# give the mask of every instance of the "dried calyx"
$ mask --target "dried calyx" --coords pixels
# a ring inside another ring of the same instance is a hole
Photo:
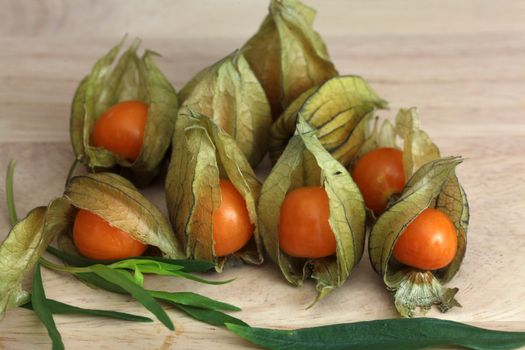
[[[445,311],[460,304],[453,298],[458,289],[441,286],[452,279],[459,269],[466,250],[466,238],[469,216],[468,202],[464,191],[455,174],[455,167],[463,161],[460,157],[440,158],[438,148],[423,131],[419,129],[419,120],[414,109],[400,111],[397,116],[395,129],[386,121],[378,132],[377,124],[362,151],[363,154],[383,145],[396,146],[395,138],[396,134],[403,138],[403,161],[407,182],[402,192],[390,201],[389,205],[372,226],[369,238],[369,257],[375,271],[382,276],[387,288],[393,292],[396,308],[402,316],[411,317],[418,307],[425,313],[432,305],[438,305],[441,310]],[[400,237],[411,223],[428,208],[436,209],[450,219],[454,227],[457,239],[457,247],[455,256],[449,264],[435,270],[425,271],[402,264],[393,257],[393,250]]]
[[[270,107],[263,89],[241,51],[236,51],[223,59],[198,73],[179,93],[179,97],[181,104],[181,113],[187,114],[189,110],[206,115],[231,136],[248,159],[251,165],[255,167],[262,159],[267,151],[269,132],[272,121]]]
[[[255,205],[260,193],[260,183],[244,154],[231,136],[207,117],[191,110],[180,110],[173,142],[173,150],[165,185],[169,216],[174,230],[178,234],[187,255],[192,258],[215,262],[217,271],[221,271],[227,262],[234,263],[240,260],[255,264],[261,264],[263,260],[262,245],[259,234]],[[220,179],[229,180],[244,199],[250,221],[254,228],[253,236],[242,249],[225,257],[218,257],[214,250],[213,237],[213,216],[221,204]]]
[[[73,99],[70,124],[71,140],[76,159],[86,165],[89,169],[95,171],[106,170],[117,171],[139,185],[147,185],[159,171],[159,167],[170,144],[178,107],[177,97],[173,87],[155,64],[153,59],[156,54],[148,49],[140,59],[136,53],[140,43],[137,39],[114,63],[125,41],[123,40],[96,62],[90,74],[83,79],[79,85]],[[133,160],[128,159],[118,154],[101,147],[95,147],[92,138],[96,123],[109,108],[120,102],[131,100],[143,102],[148,106],[143,141],[137,158]]]
[[[261,234],[266,250],[273,261],[278,264],[285,278],[294,285],[301,285],[305,279],[310,277],[317,280],[318,300],[344,283],[362,256],[365,236],[365,212],[362,198],[357,187],[345,168],[325,150],[312,128],[303,120],[299,118],[296,135],[291,138],[283,153],[264,182],[258,208]],[[329,223],[336,240],[336,254],[326,257],[309,259],[292,257],[282,250],[279,241],[279,221],[281,213],[280,209],[287,194],[295,189],[307,186],[323,187],[328,197],[329,207]]]
[[[271,0],[268,14],[258,30],[244,45],[241,49],[252,69],[262,85],[270,102],[273,116],[277,118],[285,108],[303,92],[337,75],[337,71],[330,59],[324,42],[318,33],[313,30],[314,10],[297,0]]]

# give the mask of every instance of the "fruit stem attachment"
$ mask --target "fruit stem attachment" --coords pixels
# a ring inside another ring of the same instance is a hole
[[[406,317],[412,317],[416,308],[420,309],[423,316],[433,305],[437,305],[441,312],[446,312],[454,306],[461,307],[461,305],[454,297],[459,288],[447,288],[442,286],[440,282],[431,271],[411,270],[404,269],[397,272],[384,279],[388,279],[388,289],[393,292],[396,307],[401,316]]]

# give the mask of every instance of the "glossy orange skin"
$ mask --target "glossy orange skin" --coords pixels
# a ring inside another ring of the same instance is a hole
[[[127,233],[117,228],[112,226],[105,220],[99,216],[87,210],[79,210],[76,216],[73,231],[73,236],[74,244],[81,254],[89,258],[99,260],[108,260],[125,258],[142,255],[148,246],[140,242],[135,239]]]
[[[289,192],[286,196],[283,202],[280,210],[279,233],[279,241],[280,247],[284,252],[293,257],[310,258],[319,258],[333,255],[336,251],[336,240],[332,230],[329,224],[329,216],[330,214],[328,197],[325,190],[320,187],[302,187]]]
[[[221,201],[221,205],[213,214],[212,223],[213,221],[213,230],[214,250],[215,256],[220,257],[226,256],[235,252],[242,248],[252,237],[255,227],[251,222],[244,198],[229,180],[220,179]]]
[[[400,236],[395,244],[393,251],[394,258],[403,264],[423,270],[434,270],[442,268],[448,265],[455,257],[457,250],[457,232],[454,225],[447,215],[437,209],[427,208],[411,222]]]
[[[143,143],[148,107],[148,105],[140,101],[125,101],[117,104],[108,109],[96,122],[92,136],[92,142],[95,147],[100,147],[108,150],[122,157],[131,161],[136,160],[139,155]]]
[[[363,197],[366,206],[370,209],[377,215],[382,213],[386,208],[388,201],[392,194],[398,193],[402,192],[405,182],[405,178],[403,164],[403,152],[394,148],[379,148],[369,152],[357,161],[351,172],[352,177],[359,188]]]

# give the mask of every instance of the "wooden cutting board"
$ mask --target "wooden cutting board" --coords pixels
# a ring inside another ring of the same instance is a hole
[[[467,192],[471,206],[471,220],[467,256],[459,273],[449,285],[459,287],[458,300],[464,305],[444,315],[433,309],[428,315],[506,330],[525,330],[525,130],[525,3],[521,1],[386,1],[312,1],[306,2],[318,9],[317,29],[325,36],[332,57],[341,73],[361,75],[368,79],[379,94],[391,102],[391,109],[381,115],[393,117],[398,107],[419,106],[423,126],[446,155],[463,155],[467,160],[458,168],[458,175]],[[178,90],[197,71],[235,49],[255,30],[265,13],[266,1],[97,1],[18,1],[0,0],[0,184],[4,183],[5,170],[9,159],[17,159],[15,191],[19,215],[23,216],[33,207],[43,205],[62,193],[65,176],[73,157],[68,140],[68,123],[70,102],[77,84],[98,57],[102,55],[126,32],[144,38],[144,46],[162,53],[159,64]],[[244,310],[236,315],[253,326],[289,328],[396,317],[390,297],[365,256],[345,285],[311,309],[305,310],[316,294],[312,282],[299,289],[289,286],[271,262],[261,267],[242,266],[208,278],[237,278],[232,284],[211,286],[166,278],[147,278],[147,287],[176,291],[193,291],[240,306]],[[169,310],[177,329],[171,333],[159,323],[139,324],[84,317],[56,316],[57,323],[68,349],[244,349],[250,345],[224,330],[196,322],[174,310]],[[146,315],[146,311],[129,298],[89,288],[69,276],[45,270],[43,276],[48,297],[83,307],[117,310]],[[50,348],[46,331],[34,314],[26,310],[10,310],[0,324],[0,349]],[[0,191],[0,239],[7,235],[9,228],[3,187]],[[165,206],[161,182],[145,192],[163,211]]]

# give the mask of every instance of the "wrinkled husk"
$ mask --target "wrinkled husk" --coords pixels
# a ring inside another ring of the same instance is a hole
[[[19,306],[29,301],[30,297],[29,293],[22,288],[22,281],[32,270],[34,266],[49,244],[58,235],[66,233],[74,219],[74,210],[67,200],[60,198],[52,201],[48,207],[38,207],[34,209],[23,219],[14,226],[5,240],[0,246],[0,316],[9,309]]]
[[[439,149],[431,140],[427,133],[420,129],[420,121],[416,107],[405,109],[400,109],[396,115],[395,126],[391,124],[389,120],[385,119],[379,129],[377,119],[374,120],[373,130],[369,130],[370,119],[374,116],[370,113],[363,121],[366,139],[352,161],[355,161],[369,152],[375,149],[385,147],[397,148],[402,149],[405,178],[409,179],[416,170],[422,165],[432,160],[438,159],[440,155]],[[402,147],[398,145],[401,140],[403,144]]]
[[[270,158],[275,163],[294,133],[299,115],[311,125],[324,148],[335,158],[344,165],[348,165],[350,161],[354,158],[366,139],[367,125],[365,121],[375,108],[387,108],[387,102],[379,97],[371,88],[365,80],[357,76],[344,76],[333,78],[318,86],[310,89],[299,96],[284,112],[272,126],[270,137]]]
[[[136,239],[146,244],[157,247],[168,258],[185,258],[182,251],[167,219],[144,197],[136,189],[129,181],[116,174],[108,173],[100,173],[76,177],[71,180],[63,196],[54,200],[46,207],[35,208],[25,218],[15,225],[4,242],[0,246],[0,314],[11,308],[23,304],[29,300],[29,293],[22,289],[21,282],[31,270],[53,240],[59,236],[61,247],[68,246],[68,252],[78,254],[72,243],[71,236],[76,214],[79,208],[88,210],[102,217],[112,225],[128,233]]]
[[[265,92],[241,52],[237,51],[228,56],[197,74],[179,93],[181,109],[189,109],[207,116],[228,133],[232,136],[253,167],[259,163],[267,152],[269,133],[272,122],[271,110]]]
[[[132,183],[117,174],[109,173],[101,173],[75,177],[71,180],[63,196],[76,208],[87,210],[101,217],[115,227],[129,234],[137,240],[145,244],[159,248],[163,255],[168,258],[178,259],[185,257],[169,222],[165,216],[134,187]]]
[[[325,44],[319,34],[313,30],[314,10],[297,0],[270,0],[269,13],[262,23],[257,33],[246,42],[242,50],[253,71],[261,83],[270,102],[274,118],[278,117],[285,108],[303,92],[339,74],[330,60]]]
[[[81,81],[73,99],[70,124],[71,140],[76,159],[82,162],[92,171],[116,171],[127,177],[138,185],[147,185],[159,171],[160,165],[171,142],[178,106],[176,92],[168,80],[160,71],[155,64],[152,58],[157,54],[147,50],[140,59],[136,52],[141,41],[137,40],[122,55],[116,64],[114,63],[124,42],[119,43],[95,64],[90,74]],[[138,158],[132,162],[102,148],[92,146],[92,134],[96,122],[109,107],[126,100],[139,100],[149,105],[144,135],[144,141]]]
[[[379,216],[371,231],[369,238],[369,256],[375,271],[383,277],[384,282],[388,289],[394,293],[395,306],[400,314],[405,317],[412,317],[417,307],[424,313],[433,305],[437,305],[443,313],[454,306],[461,306],[454,298],[458,290],[443,287],[442,284],[448,282],[458,271],[465,254],[466,246],[466,238],[469,216],[468,202],[465,193],[459,183],[455,173],[455,168],[463,160],[458,157],[448,157],[429,161],[420,167],[409,179],[403,191],[398,199],[391,203],[385,212]],[[396,242],[407,226],[426,208],[435,208],[445,213],[452,221],[456,227],[458,242],[457,253],[454,259],[447,267],[434,271],[422,271],[402,265],[393,258],[392,252]]]
[[[365,212],[363,200],[359,191],[345,167],[328,153],[317,138],[313,129],[303,120],[299,118],[296,135],[291,140],[264,183],[258,207],[260,228],[266,250],[273,261],[278,264],[285,278],[294,285],[300,286],[308,276],[317,280],[318,300],[343,284],[362,256],[365,236]],[[326,191],[329,199],[330,217],[329,222],[337,242],[336,256],[317,259],[302,259],[289,256],[279,248],[279,226],[280,208],[287,193],[302,186],[322,186]]]
[[[256,203],[260,193],[260,184],[246,158],[231,136],[204,115],[189,110],[179,113],[173,144],[173,150],[165,185],[169,214],[172,225],[184,246],[186,254],[192,258],[215,262],[217,271],[221,271],[226,263],[236,263],[240,260],[258,265],[263,262],[262,244],[257,223]],[[230,180],[245,200],[251,222],[256,226],[252,239],[241,250],[226,257],[216,257],[214,253],[213,236],[213,213],[219,208],[221,199],[219,182],[221,178]]]

